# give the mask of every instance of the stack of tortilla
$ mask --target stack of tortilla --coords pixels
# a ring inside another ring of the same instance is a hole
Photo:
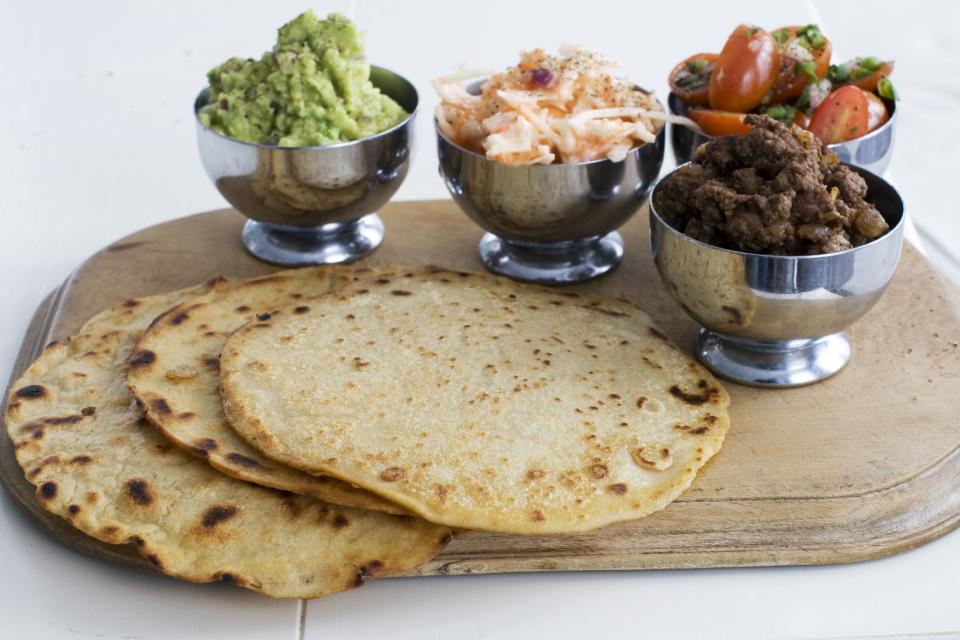
[[[459,529],[520,534],[569,534],[647,515],[674,500],[721,445],[729,424],[727,394],[708,372],[672,344],[634,304],[620,299],[523,285],[492,276],[434,268],[384,269],[320,267],[287,271],[244,282],[213,281],[191,289],[131,300],[96,315],[68,342],[51,344],[11,388],[4,417],[19,460],[42,505],[89,535],[116,544],[132,543],[164,573],[194,581],[229,581],[274,597],[316,597],[360,585],[365,579],[409,571],[429,561]]]

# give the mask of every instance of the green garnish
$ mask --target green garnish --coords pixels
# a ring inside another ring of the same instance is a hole
[[[898,97],[895,89],[891,81],[887,76],[882,76],[878,82],[877,88],[877,92],[880,97],[890,100],[897,100]]]
[[[798,36],[806,39],[813,48],[818,49],[822,48],[827,43],[817,24],[809,24],[798,31]]]
[[[812,111],[811,104],[811,99],[810,95],[813,84],[806,84],[802,93],[795,104],[795,108],[809,115]]]
[[[830,65],[827,75],[827,78],[834,84],[842,84],[848,82],[851,76],[850,69],[847,65],[843,64],[844,65]]]
[[[807,76],[808,82],[815,83],[819,81],[815,73],[816,65],[815,61],[810,60],[803,62],[798,62],[795,67],[795,71],[798,75],[803,74]]]
[[[783,28],[772,33],[775,40],[778,44],[784,44],[790,39],[791,33],[789,29]]]
[[[748,27],[745,33],[747,37],[747,38],[751,38],[762,30],[761,28],[757,27]]]
[[[798,46],[808,51],[812,51],[813,47],[806,39],[802,38],[798,38],[796,41]]]
[[[865,68],[871,72],[875,71],[880,68],[881,62],[875,57],[867,57],[858,59],[858,66],[861,68]]]
[[[698,74],[702,72],[706,69],[708,62],[703,59],[696,59],[691,61],[687,65],[687,71],[693,74]]]
[[[787,124],[792,124],[796,113],[796,108],[788,105],[775,105],[770,107],[769,107],[763,111],[764,114]]]

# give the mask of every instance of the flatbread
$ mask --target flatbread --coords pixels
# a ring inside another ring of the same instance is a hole
[[[524,534],[573,532],[640,517],[664,507],[690,485],[698,469],[719,450],[729,425],[727,392],[703,367],[673,346],[645,314],[627,300],[531,287],[488,275],[438,270],[428,274],[411,273],[348,286],[313,302],[308,312],[255,321],[234,332],[220,357],[224,411],[236,431],[268,456],[304,470],[332,475],[380,494],[431,521],[465,528]]]
[[[334,478],[311,475],[266,458],[232,431],[222,414],[219,389],[219,356],[227,336],[246,321],[279,313],[279,308],[296,304],[289,312],[297,313],[309,298],[321,295],[358,277],[375,273],[369,269],[351,270],[329,266],[285,271],[244,282],[225,283],[206,294],[185,300],[156,319],[137,343],[139,365],[130,368],[127,375],[128,387],[145,409],[147,418],[172,442],[186,451],[206,458],[213,467],[233,477],[273,488],[310,496],[336,504],[400,514],[409,513],[400,507],[376,495]]]
[[[36,486],[38,502],[85,533],[111,544],[131,543],[162,572],[196,582],[226,581],[275,597],[314,597],[358,586],[364,579],[409,570],[432,558],[451,532],[418,519],[345,508],[231,479],[168,443],[145,419],[123,381],[125,362],[142,331],[156,314],[199,290],[193,290],[139,299],[101,313],[65,344],[52,343],[11,388],[5,413],[6,426],[28,481]]]

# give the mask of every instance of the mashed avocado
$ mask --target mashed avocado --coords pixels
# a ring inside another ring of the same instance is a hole
[[[370,68],[363,56],[362,35],[351,21],[338,13],[320,21],[312,11],[307,11],[279,29],[277,44],[259,60],[232,58],[209,72],[210,99],[199,115],[202,123],[220,134],[246,142],[272,144],[286,147],[327,145],[369,137],[401,122],[408,115],[395,101],[380,92],[369,80]]]

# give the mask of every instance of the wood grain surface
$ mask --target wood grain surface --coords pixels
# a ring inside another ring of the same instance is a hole
[[[598,570],[840,563],[875,558],[915,547],[950,531],[960,523],[960,294],[908,245],[894,280],[880,303],[848,332],[855,348],[852,363],[836,377],[818,385],[790,390],[762,390],[730,384],[732,427],[722,451],[705,468],[687,493],[665,510],[643,519],[574,536],[528,537],[478,533],[457,540],[417,574],[449,574],[563,570]],[[174,220],[133,234],[96,253],[41,305],[28,332],[14,370],[14,380],[49,341],[68,336],[97,311],[129,298],[187,286],[219,274],[243,279],[277,270],[246,255],[239,240],[244,218],[232,211],[217,211]],[[481,271],[475,247],[482,234],[450,201],[390,203],[382,213],[388,232],[383,246],[362,263],[371,265],[428,264]],[[624,295],[640,303],[683,349],[691,350],[696,328],[663,289],[650,255],[647,216],[643,211],[621,230],[627,247],[624,262],[613,274],[576,288]],[[1,438],[0,480],[29,516],[59,540],[95,557],[150,568],[132,548],[108,545],[86,537],[40,507],[15,460],[9,438]]]

